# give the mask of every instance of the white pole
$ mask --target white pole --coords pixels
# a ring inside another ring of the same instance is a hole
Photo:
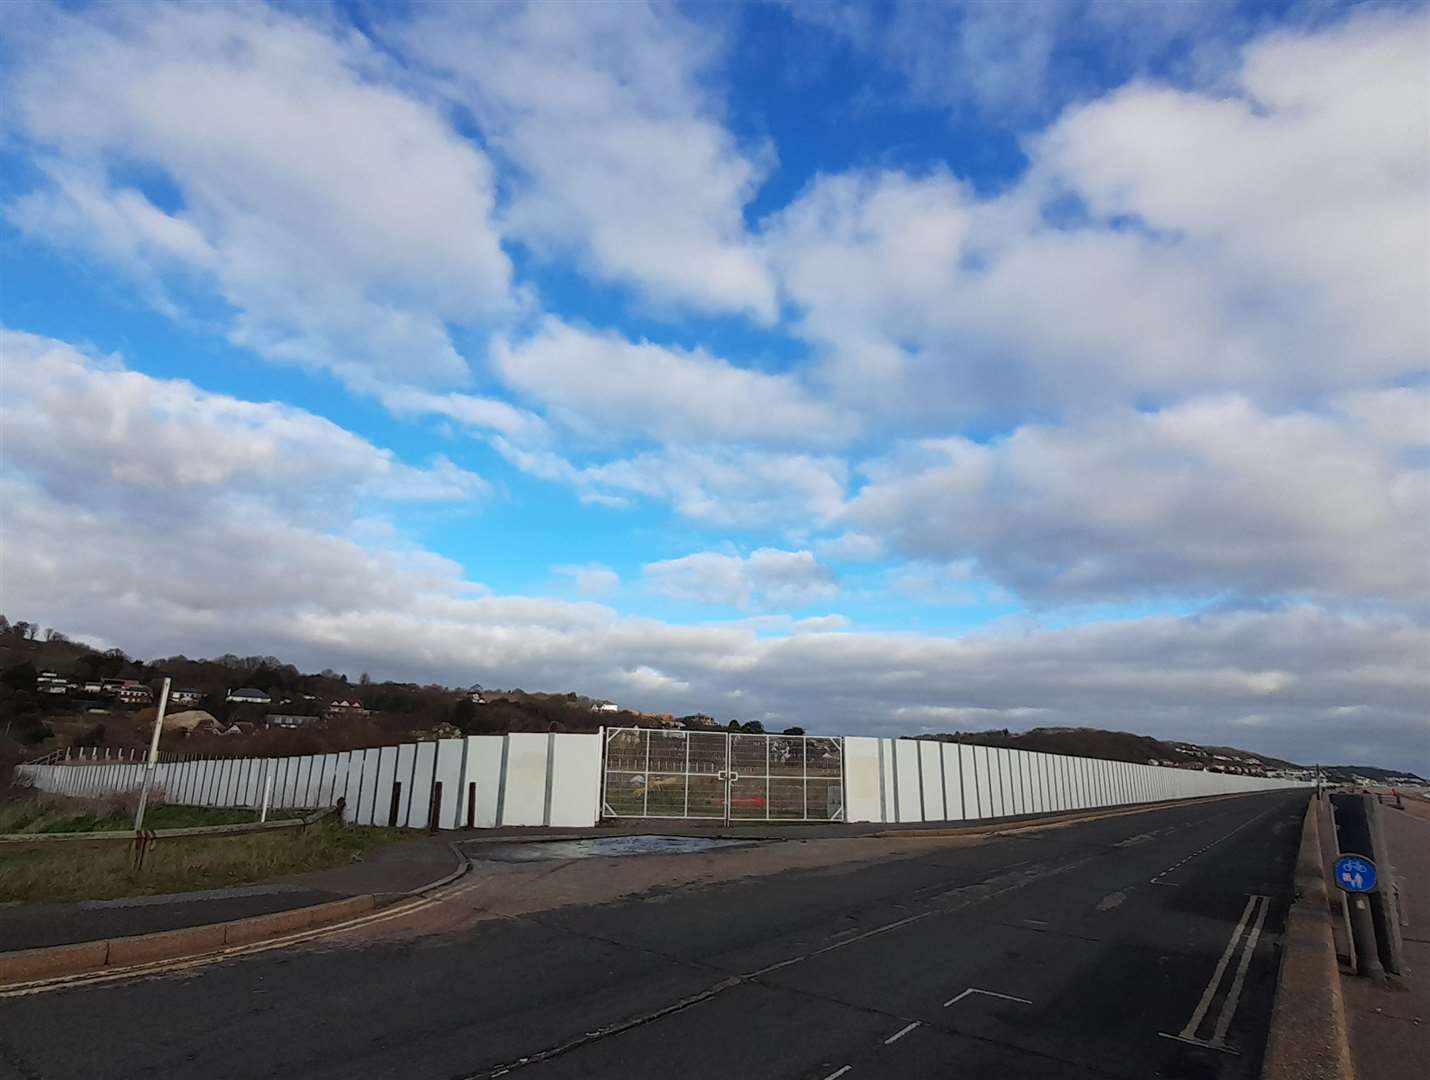
[[[260,823],[266,822],[268,812],[275,778],[272,769],[268,767],[266,780],[264,788],[260,819]]]
[[[165,677],[163,683],[150,744],[135,822],[135,832],[141,831],[152,782],[153,773],[158,759],[158,747],[170,689],[170,677]]]

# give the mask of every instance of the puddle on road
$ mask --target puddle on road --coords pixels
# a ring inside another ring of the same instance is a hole
[[[713,849],[736,846],[749,846],[759,841],[742,839],[649,835],[635,835],[561,841],[541,841],[518,844],[485,846],[471,853],[475,859],[510,862],[548,861],[593,858],[696,853]]]

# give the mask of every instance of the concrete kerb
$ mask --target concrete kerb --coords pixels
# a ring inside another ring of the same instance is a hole
[[[397,893],[365,894],[263,915],[160,932],[25,950],[0,952],[0,987],[102,972],[106,970],[200,957],[309,930],[335,929],[370,912],[439,890],[467,872],[471,864],[453,843],[448,845],[459,864],[450,872],[415,889]]]
[[[1289,913],[1261,1080],[1354,1080],[1340,978],[1321,849],[1319,801],[1312,798],[1305,814],[1295,871],[1296,896]]]

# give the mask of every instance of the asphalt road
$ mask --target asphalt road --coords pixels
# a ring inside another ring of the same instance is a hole
[[[510,1074],[519,1078],[860,1078],[983,1077],[1256,1078],[1259,1074],[1305,793],[1283,792],[1164,809],[863,864],[827,867],[484,923],[459,933],[349,947],[265,952],[180,975],[0,999],[0,1078],[132,1077],[475,1078]]]

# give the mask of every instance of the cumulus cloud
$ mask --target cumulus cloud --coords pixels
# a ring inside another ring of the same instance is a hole
[[[228,313],[230,339],[272,358],[330,369],[353,381],[465,382],[468,368],[449,338],[445,321],[486,318],[511,308],[511,269],[493,224],[494,180],[484,153],[454,133],[434,108],[400,89],[382,56],[361,35],[283,14],[271,8],[139,3],[91,8],[76,15],[48,9],[15,31],[15,65],[4,83],[12,128],[32,151],[43,180],[7,208],[9,219],[27,233],[88,253],[131,275],[169,308],[183,307],[190,294],[198,311],[211,313],[215,293]]]
[[[701,552],[673,559],[647,563],[642,568],[646,580],[657,592],[678,599],[747,609],[753,607],[799,607],[837,595],[838,587],[834,573],[815,559],[811,552],[760,548],[746,556],[717,552]]]
[[[412,22],[388,27],[411,55],[444,74],[449,93],[475,116],[488,143],[515,170],[511,202],[503,214],[504,229],[544,253],[577,255],[587,269],[605,279],[626,283],[659,304],[689,305],[704,310],[742,312],[766,322],[775,316],[775,291],[768,272],[745,233],[742,211],[763,177],[769,152],[742,149],[723,124],[718,99],[706,86],[721,42],[671,7],[645,3],[430,6]]]
[[[1092,408],[1104,402],[1164,401],[1230,387],[1279,407],[1311,403],[1328,394],[1413,380],[1430,360],[1430,326],[1423,315],[1430,274],[1422,240],[1430,228],[1429,106],[1421,90],[1426,59],[1424,13],[1371,12],[1315,33],[1276,35],[1250,44],[1227,89],[1213,94],[1141,82],[1070,111],[1027,145],[1031,170],[1015,188],[984,198],[947,171],[860,170],[821,177],[763,227],[765,241],[803,335],[821,346],[827,377],[837,394],[896,425],[911,421],[925,429]]]
[[[850,504],[848,516],[908,556],[936,559],[974,558],[983,572],[1039,604],[1162,595],[1320,596],[1329,599],[1373,598],[1392,603],[1423,603],[1430,595],[1430,570],[1425,559],[1425,525],[1430,519],[1430,473],[1422,456],[1399,452],[1360,419],[1332,414],[1267,414],[1240,397],[1195,400],[1160,412],[1119,414],[1075,427],[1023,426],[1004,439],[982,444],[963,438],[924,440],[867,467],[868,482]]]
[[[149,655],[275,652],[311,668],[330,666],[402,678],[579,689],[655,710],[778,720],[824,731],[898,733],[969,724],[1086,723],[1259,748],[1298,759],[1371,759],[1425,768],[1430,632],[1422,622],[1389,614],[1350,616],[1310,606],[1121,620],[1048,631],[1019,624],[956,637],[856,632],[837,616],[797,622],[784,615],[688,626],[622,615],[603,604],[496,595],[467,579],[460,567],[363,514],[373,478],[413,486],[387,452],[297,409],[224,399],[175,380],[154,380],[55,343],[10,332],[4,340],[6,452],[0,494],[7,511],[0,607],[13,617],[39,616],[66,631]],[[795,605],[831,595],[830,573],[807,551],[766,549],[743,556],[708,551],[648,567],[648,579],[728,603]],[[444,467],[432,470],[437,497],[453,482]]]
[[[88,356],[63,342],[9,329],[0,332],[1,427],[5,434],[4,469],[22,475],[52,495],[80,506],[108,503],[147,507],[154,513],[187,516],[204,513],[212,504],[258,503],[287,519],[345,523],[362,499],[469,502],[489,494],[487,481],[441,457],[422,467],[413,466],[322,417],[284,404],[251,402],[202,390],[187,381],[160,379],[124,368],[118,359]]]
[[[719,445],[675,446],[582,466],[550,449],[524,447],[498,436],[492,443],[505,459],[529,475],[571,486],[583,500],[622,507],[642,498],[669,503],[679,515],[696,522],[728,529],[769,528],[797,531],[825,526],[842,514],[849,477],[848,462],[837,456],[793,453]]]
[[[1296,760],[1376,761],[1426,771],[1429,630],[1402,616],[1340,616],[1315,607],[1134,619],[1057,630],[997,629],[956,637],[839,631],[836,623],[773,637],[739,623],[684,626],[619,614],[603,605],[479,595],[446,560],[365,551],[344,540],[255,520],[165,524],[120,508],[80,509],[6,482],[3,494],[11,514],[0,604],[11,617],[42,612],[47,623],[146,655],[275,652],[309,668],[329,666],[396,678],[576,689],[648,709],[797,723],[815,732],[896,734],[1039,724],[1081,724],[1260,749]]]
[[[597,563],[581,565],[561,564],[552,567],[553,572],[572,581],[578,592],[585,596],[595,597],[608,595],[616,590],[620,583],[619,574],[610,567]]]
[[[702,349],[682,350],[645,342],[632,342],[617,334],[574,327],[549,317],[534,334],[520,341],[499,340],[492,349],[491,366],[508,385],[527,399],[541,404],[552,418],[590,440],[617,443],[646,437],[669,443],[718,441],[778,444],[827,444],[851,433],[852,417],[814,399],[793,376],[769,374],[738,368]]]

